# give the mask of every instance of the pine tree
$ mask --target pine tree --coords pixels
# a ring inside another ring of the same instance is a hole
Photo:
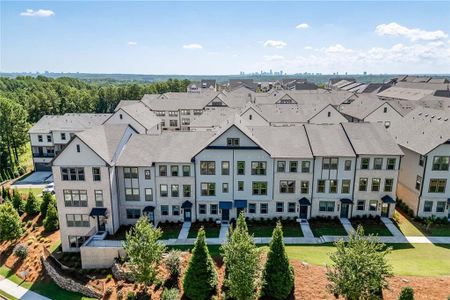
[[[13,193],[12,204],[14,208],[15,208],[19,215],[21,215],[24,213],[25,209],[25,204],[21,197],[21,196],[18,191],[14,190],[13,189]]]
[[[49,203],[47,209],[46,216],[43,222],[44,228],[45,231],[49,232],[57,230],[59,226],[58,214],[56,206],[56,202],[53,198]]]
[[[52,201],[53,197],[50,193],[45,193],[44,192],[42,201],[40,205],[40,209],[41,215],[45,218],[47,213],[48,207],[50,202]]]
[[[289,260],[285,250],[282,227],[279,221],[273,231],[272,238],[269,246],[269,250],[263,274],[263,294],[274,299],[286,299],[292,291],[294,284],[294,272],[293,267],[289,264]]]
[[[27,214],[28,215],[34,215],[38,213],[39,213],[39,209],[40,205],[34,194],[30,191],[25,206],[25,211]]]
[[[210,299],[212,295],[216,292],[218,282],[216,270],[205,241],[205,232],[203,226],[198,232],[197,238],[192,253],[183,281],[183,287],[185,295],[188,299],[199,300],[203,300]]]
[[[224,282],[225,286],[230,297],[239,300],[248,300],[256,298],[258,290],[258,284],[260,279],[259,258],[259,252],[254,243],[253,238],[248,232],[247,226],[245,222],[245,218],[243,213],[241,213],[237,221],[236,228],[229,231],[226,243],[221,248],[224,259],[226,276]]]
[[[5,203],[0,205],[0,241],[7,241],[16,239],[20,237],[23,232],[22,227],[22,223],[20,217],[18,213],[10,202]]]

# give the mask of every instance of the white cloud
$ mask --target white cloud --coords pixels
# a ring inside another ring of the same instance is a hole
[[[376,26],[375,33],[381,36],[402,36],[414,42],[415,41],[423,40],[426,41],[433,41],[447,38],[449,36],[441,30],[433,31],[428,31],[417,28],[412,29],[398,24],[394,22],[387,24],[381,24]]]
[[[201,49],[203,48],[202,45],[193,43],[189,44],[188,44],[181,46],[185,49],[192,49],[190,50],[197,49]]]
[[[31,9],[27,9],[26,11],[20,13],[20,16],[33,17],[50,17],[55,15],[55,13],[51,10],[40,9],[35,11],[36,10]]]
[[[278,55],[267,55],[263,57],[268,61],[272,61],[283,60],[285,59],[284,56]]]
[[[136,46],[137,44],[138,43],[134,41],[130,41],[126,44],[128,44],[128,46]]]
[[[298,24],[296,27],[296,29],[308,29],[309,27],[310,26],[306,23],[300,23],[302,24]]]
[[[268,40],[264,42],[264,47],[278,48],[279,49],[283,48],[287,46],[287,43],[286,43],[282,41],[272,40]]]
[[[353,50],[346,48],[340,44],[335,44],[337,45],[330,46],[326,48],[322,48],[322,50],[328,53],[334,54],[337,53],[349,53],[353,52]]]
[[[305,46],[304,49],[307,50],[311,50],[314,48],[310,46]]]

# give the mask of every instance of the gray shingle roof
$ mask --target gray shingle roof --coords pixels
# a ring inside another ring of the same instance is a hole
[[[111,114],[100,114],[78,113],[67,113],[63,115],[47,115],[43,116],[40,120],[33,125],[29,131],[29,133],[48,133],[52,131],[80,131],[102,124],[105,120],[111,116]]]
[[[160,123],[161,123],[161,119],[154,114],[146,105],[141,102],[140,102],[129,105],[125,106],[124,105],[121,109],[131,116],[134,119],[143,126],[147,129],[150,129]]]
[[[314,156],[319,156],[330,157],[334,156],[347,157],[354,157],[355,155],[350,143],[345,134],[344,130],[340,124],[322,125],[307,124],[303,126],[305,126],[312,150]]]

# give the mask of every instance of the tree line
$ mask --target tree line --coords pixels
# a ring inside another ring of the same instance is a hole
[[[112,112],[120,100],[137,100],[142,98],[144,94],[186,91],[189,80],[170,79],[164,82],[143,83],[89,82],[73,78],[63,77],[55,79],[42,76],[33,77],[29,76],[19,76],[15,78],[0,77],[0,181],[16,177],[24,172],[19,165],[19,157],[23,153],[28,142],[28,129],[43,116],[70,113],[107,113]]]

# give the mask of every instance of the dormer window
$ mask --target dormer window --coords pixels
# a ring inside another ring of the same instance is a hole
[[[252,120],[252,115],[249,115],[249,120]]]
[[[76,150],[79,154],[80,150],[80,146],[78,143],[76,146]]]
[[[387,107],[384,107],[383,112],[386,113],[387,113]]]
[[[61,133],[61,140],[66,140],[66,134],[65,133]]]
[[[328,117],[331,117],[331,112],[328,112],[327,116],[328,114]]]
[[[227,146],[239,146],[240,143],[239,138],[227,138]]]
[[[123,115],[121,114],[119,114],[119,118],[122,120],[123,119]]]

